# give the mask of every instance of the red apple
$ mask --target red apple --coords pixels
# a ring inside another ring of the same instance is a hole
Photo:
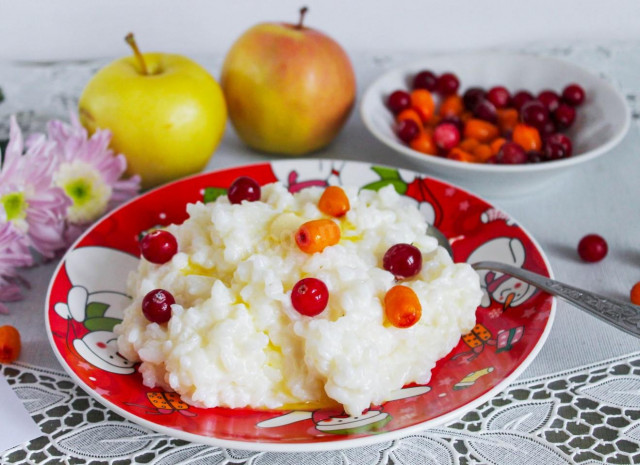
[[[307,9],[303,7],[299,24],[275,23],[263,23],[250,28],[233,44],[226,57],[222,68],[221,83],[228,107],[229,117],[239,137],[252,148],[266,152],[293,155],[302,155],[322,148],[333,140],[345,123],[353,107],[356,93],[356,82],[352,65],[347,55],[338,43],[323,33],[303,25],[303,19]]]

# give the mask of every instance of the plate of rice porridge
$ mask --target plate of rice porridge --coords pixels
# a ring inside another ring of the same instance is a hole
[[[556,299],[506,274],[473,270],[468,263],[481,260],[501,261],[552,277],[546,256],[532,237],[509,215],[455,185],[408,170],[351,161],[298,159],[260,163],[196,175],[149,191],[101,218],[68,250],[52,277],[45,307],[48,336],[58,360],[77,384],[106,407],[141,426],[184,440],[244,450],[295,452],[341,449],[389,441],[454,419],[492,398],[517,377],[536,356],[551,329]],[[426,230],[432,224],[449,238],[455,256],[451,257]]]

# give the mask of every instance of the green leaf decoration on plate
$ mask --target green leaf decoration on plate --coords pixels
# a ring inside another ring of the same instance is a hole
[[[215,201],[219,197],[227,194],[227,189],[223,188],[212,187],[208,187],[204,189],[203,202],[207,203]]]

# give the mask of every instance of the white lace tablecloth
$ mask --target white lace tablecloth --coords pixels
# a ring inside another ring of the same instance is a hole
[[[322,453],[294,454],[238,451],[190,443],[158,434],[125,420],[96,402],[65,374],[50,349],[44,326],[44,298],[56,261],[26,271],[24,275],[31,285],[25,300],[9,305],[11,315],[0,315],[0,324],[14,324],[23,334],[23,352],[18,363],[0,366],[1,371],[42,431],[43,436],[0,453],[0,463],[123,464],[127,463],[176,464],[380,464],[553,464],[640,463],[640,341],[560,301],[555,324],[542,351],[520,378],[492,400],[448,424],[400,439],[372,446]],[[548,257],[557,278],[611,297],[627,300],[630,287],[640,279],[640,137],[635,123],[627,137],[612,153],[582,167],[559,185],[539,193],[535,198],[488,199],[518,220],[537,240]],[[88,78],[107,61],[41,64],[0,63],[0,84],[6,100],[0,104],[0,140],[7,136],[9,114],[17,114],[25,132],[40,130],[49,118],[67,118]],[[539,45],[524,47],[525,51],[564,58],[605,76],[624,92],[636,123],[640,117],[640,43],[582,43],[559,46]],[[367,133],[356,111],[334,144],[313,156],[361,160],[415,169],[408,161],[396,157]],[[419,57],[411,54],[353,53],[360,91],[385,70]],[[206,170],[218,169],[264,160],[244,147],[230,128]],[[602,263],[587,265],[578,260],[574,250],[580,238],[589,232],[599,232],[609,240],[610,254]],[[194,57],[218,77],[222,57],[218,57]]]

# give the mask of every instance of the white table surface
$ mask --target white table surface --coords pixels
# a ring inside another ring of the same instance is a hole
[[[552,187],[528,197],[486,199],[510,215],[536,239],[548,257],[556,279],[611,297],[627,300],[631,286],[640,279],[640,140],[636,115],[630,131],[620,145],[608,154],[578,168]],[[624,333],[559,300],[555,322],[545,345],[520,380],[531,379],[615,358],[623,360],[640,350],[640,340]],[[62,371],[49,346],[44,326],[44,302],[46,290],[57,260],[25,271],[22,275],[32,284],[23,301],[9,304],[11,315],[0,315],[0,325],[12,324],[20,330],[24,342],[20,363]],[[619,43],[615,44],[575,44],[566,47],[538,46],[527,49],[567,59],[609,76],[622,87],[630,104],[630,111],[635,111],[636,98],[640,98],[640,44]],[[354,111],[345,128],[333,143],[312,157],[360,160],[418,170],[420,167],[395,154],[372,137],[365,128],[358,113]],[[205,170],[213,170],[277,158],[252,152],[241,143],[229,125],[222,142]],[[3,76],[14,76],[20,72],[33,76],[28,83],[14,84],[24,90],[37,84],[37,79],[48,79],[43,85],[52,86],[51,81],[80,70],[88,75],[96,65],[72,64],[55,69],[5,64],[0,69],[0,86],[11,96]],[[370,81],[387,69],[410,59],[415,55],[363,53],[352,57],[356,69],[360,96]],[[597,233],[605,237],[609,245],[609,255],[601,262],[587,265],[578,258],[576,250],[579,239],[588,233]],[[81,82],[61,83],[55,89],[63,89],[67,98],[51,98],[45,116],[65,117],[62,104],[77,98]],[[26,94],[22,101],[14,99],[0,105],[0,116],[6,121],[8,112],[35,110],[33,98]],[[213,57],[208,61],[210,70],[217,76],[221,58]]]

